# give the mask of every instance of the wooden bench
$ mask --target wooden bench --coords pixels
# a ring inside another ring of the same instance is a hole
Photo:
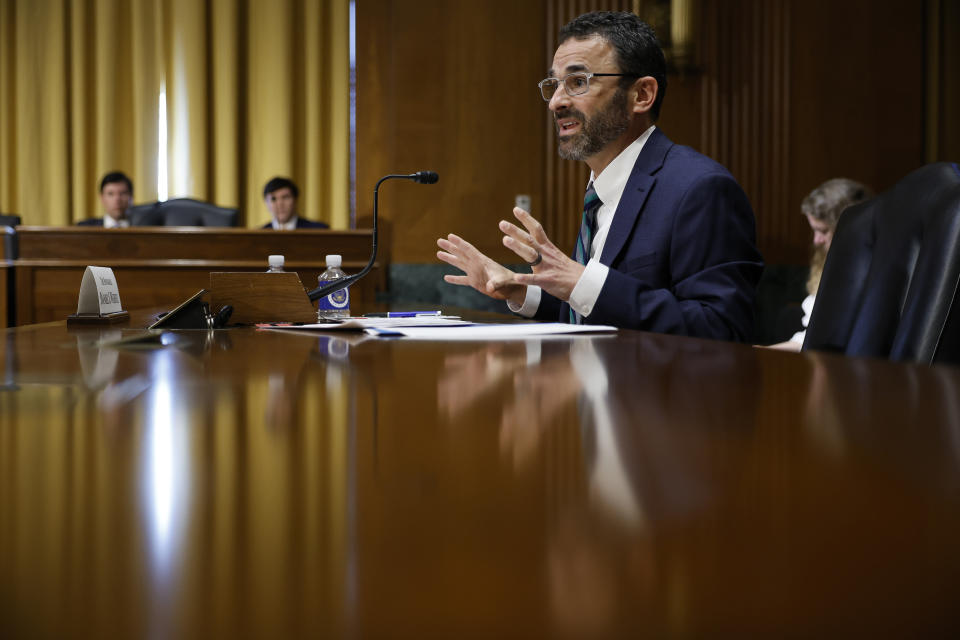
[[[13,262],[16,324],[20,325],[59,320],[76,311],[77,299],[83,272],[87,265],[111,267],[116,275],[124,309],[172,307],[201,289],[208,288],[210,271],[265,271],[269,254],[283,254],[286,260],[286,271],[296,271],[307,290],[314,288],[319,275],[325,268],[325,255],[337,253],[343,257],[343,268],[348,273],[358,272],[370,259],[372,230],[304,230],[292,232],[206,227],[136,227],[124,229],[19,226],[17,230],[19,254]],[[351,304],[373,304],[377,292],[386,288],[386,269],[379,261],[369,275],[351,288]]]

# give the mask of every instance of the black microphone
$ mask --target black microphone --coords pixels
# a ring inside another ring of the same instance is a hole
[[[416,182],[423,184],[433,184],[437,182],[439,178],[438,173],[431,171],[419,171],[406,177],[408,177]]]
[[[435,184],[439,178],[438,173],[431,171],[420,171],[412,174],[393,174],[382,177],[376,184],[374,191],[373,220],[372,231],[372,254],[368,263],[359,273],[339,279],[325,285],[316,288],[307,293],[308,297],[312,302],[341,289],[348,287],[368,273],[371,269],[376,260],[377,252],[378,230],[377,222],[378,218],[378,191],[381,184],[385,181],[391,179],[408,179],[421,184]]]

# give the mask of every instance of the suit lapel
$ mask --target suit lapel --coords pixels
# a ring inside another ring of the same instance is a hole
[[[656,127],[639,155],[625,187],[612,221],[600,260],[603,265],[610,266],[623,249],[642,211],[648,196],[656,182],[655,174],[662,166],[667,152],[674,144]]]

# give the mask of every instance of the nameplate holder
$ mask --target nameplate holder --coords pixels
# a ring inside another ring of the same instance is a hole
[[[67,319],[68,324],[111,324],[129,319],[129,313],[122,308],[117,281],[111,269],[107,267],[87,266],[83,275],[78,301],[77,313],[69,315]]]
[[[239,324],[250,324],[270,322],[294,322],[315,323],[317,319],[317,311],[310,300],[296,272],[267,273],[261,272],[210,272],[211,307],[229,305],[233,307],[232,322]]]

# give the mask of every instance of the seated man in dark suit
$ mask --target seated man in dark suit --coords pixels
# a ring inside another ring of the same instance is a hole
[[[102,179],[100,185],[100,197],[105,215],[101,218],[94,218],[78,221],[78,225],[91,226],[101,226],[105,228],[121,228],[130,226],[130,222],[126,214],[131,204],[133,190],[132,181],[123,172],[115,171],[106,174]]]
[[[755,243],[755,220],[748,199],[731,174],[721,165],[689,148],[675,144],[655,126],[666,89],[666,60],[651,28],[632,13],[597,12],[580,16],[561,29],[549,77],[540,83],[540,92],[555,120],[560,157],[585,162],[591,170],[577,243],[572,258],[550,241],[540,223],[520,207],[512,210],[520,225],[500,221],[504,244],[532,267],[532,274],[513,273],[455,234],[438,239],[438,258],[465,272],[461,275],[445,275],[447,283],[470,286],[491,297],[506,300],[513,311],[539,320],[612,325],[622,328],[739,341],[752,339],[755,291],[763,267]]]
[[[263,192],[265,203],[272,216],[271,222],[265,225],[262,229],[289,230],[312,228],[319,229],[328,227],[326,223],[310,221],[297,215],[297,201],[299,194],[299,189],[293,181],[287,178],[279,177],[274,177],[266,183]]]

